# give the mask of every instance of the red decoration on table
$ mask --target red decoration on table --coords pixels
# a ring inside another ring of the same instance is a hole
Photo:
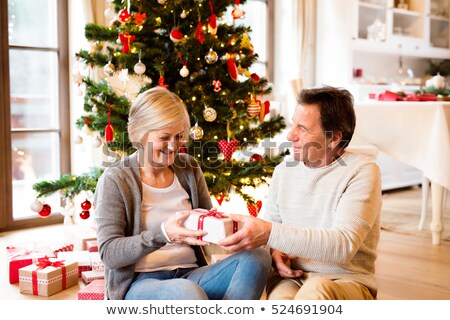
[[[233,154],[237,149],[239,145],[239,144],[238,140],[232,140],[228,142],[229,141],[224,140],[220,140],[218,143],[219,150],[223,153],[224,156],[226,161],[229,162],[231,161],[231,158]]]
[[[377,99],[380,101],[436,101],[438,97],[434,94],[429,93],[419,94],[406,94],[402,93],[402,94],[395,92],[390,91],[386,91],[383,93],[379,94]]]
[[[51,206],[47,204],[43,204],[43,207],[41,211],[37,213],[42,217],[45,218],[49,216],[51,213]]]
[[[110,121],[111,113],[110,108],[111,110],[111,106],[109,104],[108,117],[108,123],[105,129],[105,142],[107,143],[113,141],[114,137],[114,128],[111,123]]]
[[[247,202],[247,206],[249,214],[255,217],[258,215],[262,207],[262,201],[258,200],[255,204],[251,204],[250,202]]]

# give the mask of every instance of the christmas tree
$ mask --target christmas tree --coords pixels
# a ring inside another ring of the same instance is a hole
[[[201,165],[210,193],[220,204],[232,189],[250,205],[260,202],[245,191],[247,187],[257,187],[261,184],[267,184],[275,166],[281,161],[285,154],[282,152],[274,156],[251,152],[263,139],[272,137],[286,127],[282,116],[270,116],[270,102],[264,98],[271,92],[267,79],[249,71],[250,66],[258,59],[250,40],[251,28],[233,23],[228,25],[224,16],[231,5],[233,21],[246,15],[241,6],[246,1],[232,0],[127,0],[108,0],[110,7],[104,14],[113,17],[109,28],[89,23],[85,28],[85,36],[93,44],[90,51],[82,50],[76,54],[78,62],[87,66],[92,72],[101,70],[102,78],[84,76],[78,71],[74,76],[74,80],[84,91],[84,115],[76,121],[78,129],[95,134],[93,143],[96,148],[102,145],[119,158],[135,151],[127,135],[127,119],[130,106],[136,95],[154,86],[163,86],[176,93],[185,103],[191,118],[190,142],[180,151],[193,155]],[[82,191],[88,190],[94,192],[97,181],[104,169],[99,168],[80,176],[65,173],[59,180],[38,182],[32,187],[41,198],[59,191],[65,200],[69,200]],[[38,212],[41,206],[35,206],[34,210]]]

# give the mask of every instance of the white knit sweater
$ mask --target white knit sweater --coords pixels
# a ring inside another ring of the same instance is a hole
[[[381,192],[381,179],[378,166],[369,158],[363,155],[346,152],[342,157],[327,166],[318,168],[307,168],[302,161],[286,160],[276,167],[266,205],[265,219],[274,222],[268,243],[269,247],[298,257],[298,268],[309,273],[305,276],[313,276],[318,273],[333,279],[350,279],[366,285],[376,297],[375,267],[376,251],[380,233],[380,212],[382,203]]]

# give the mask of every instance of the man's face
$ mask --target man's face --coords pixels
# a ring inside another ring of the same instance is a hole
[[[327,156],[328,145],[331,139],[326,137],[325,133],[321,125],[319,107],[316,105],[297,105],[293,118],[293,126],[286,138],[293,143],[294,160],[303,161],[307,167],[321,167],[326,165],[329,163]]]

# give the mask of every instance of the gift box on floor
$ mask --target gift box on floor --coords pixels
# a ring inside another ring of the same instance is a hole
[[[9,280],[11,284],[18,283],[19,281],[19,269],[37,262],[39,258],[46,257],[56,257],[55,253],[50,248],[46,247],[31,249],[27,249],[23,247],[13,246],[6,247],[8,265],[9,273]]]
[[[87,285],[95,280],[100,280],[104,279],[104,271],[83,271],[82,274],[82,280],[85,285]]]
[[[78,266],[78,276],[82,278],[82,272],[84,271],[88,271],[92,270],[91,266],[91,262],[90,255],[89,251],[84,250],[84,251],[61,252],[58,252],[57,257],[59,259],[70,261],[77,262]]]
[[[187,210],[190,214],[188,218],[185,221],[184,226],[189,229],[199,230],[203,230],[209,233],[205,236],[201,239],[208,242],[216,243],[221,240],[234,233],[238,230],[238,223],[234,221],[227,217],[222,213],[213,208],[212,210],[201,209]]]
[[[78,251],[87,250],[87,241],[95,240],[97,239],[96,228],[89,226],[85,226],[73,225],[71,226],[66,226],[64,232],[65,230],[65,240],[70,243],[73,243],[74,247],[73,250]]]
[[[94,280],[89,284],[78,292],[78,300],[104,300],[105,286],[105,280]]]
[[[68,288],[78,284],[78,266],[76,262],[71,262],[63,261],[53,258],[43,257],[45,258],[39,258],[37,263],[24,267],[19,270],[19,283],[20,293],[37,295],[42,296],[50,296]]]
[[[104,265],[100,257],[100,256],[99,252],[90,252],[89,255],[90,255],[90,259],[91,267],[92,271],[104,271]]]
[[[86,250],[90,252],[98,252],[98,244],[97,240],[89,240],[87,241],[86,242]]]

